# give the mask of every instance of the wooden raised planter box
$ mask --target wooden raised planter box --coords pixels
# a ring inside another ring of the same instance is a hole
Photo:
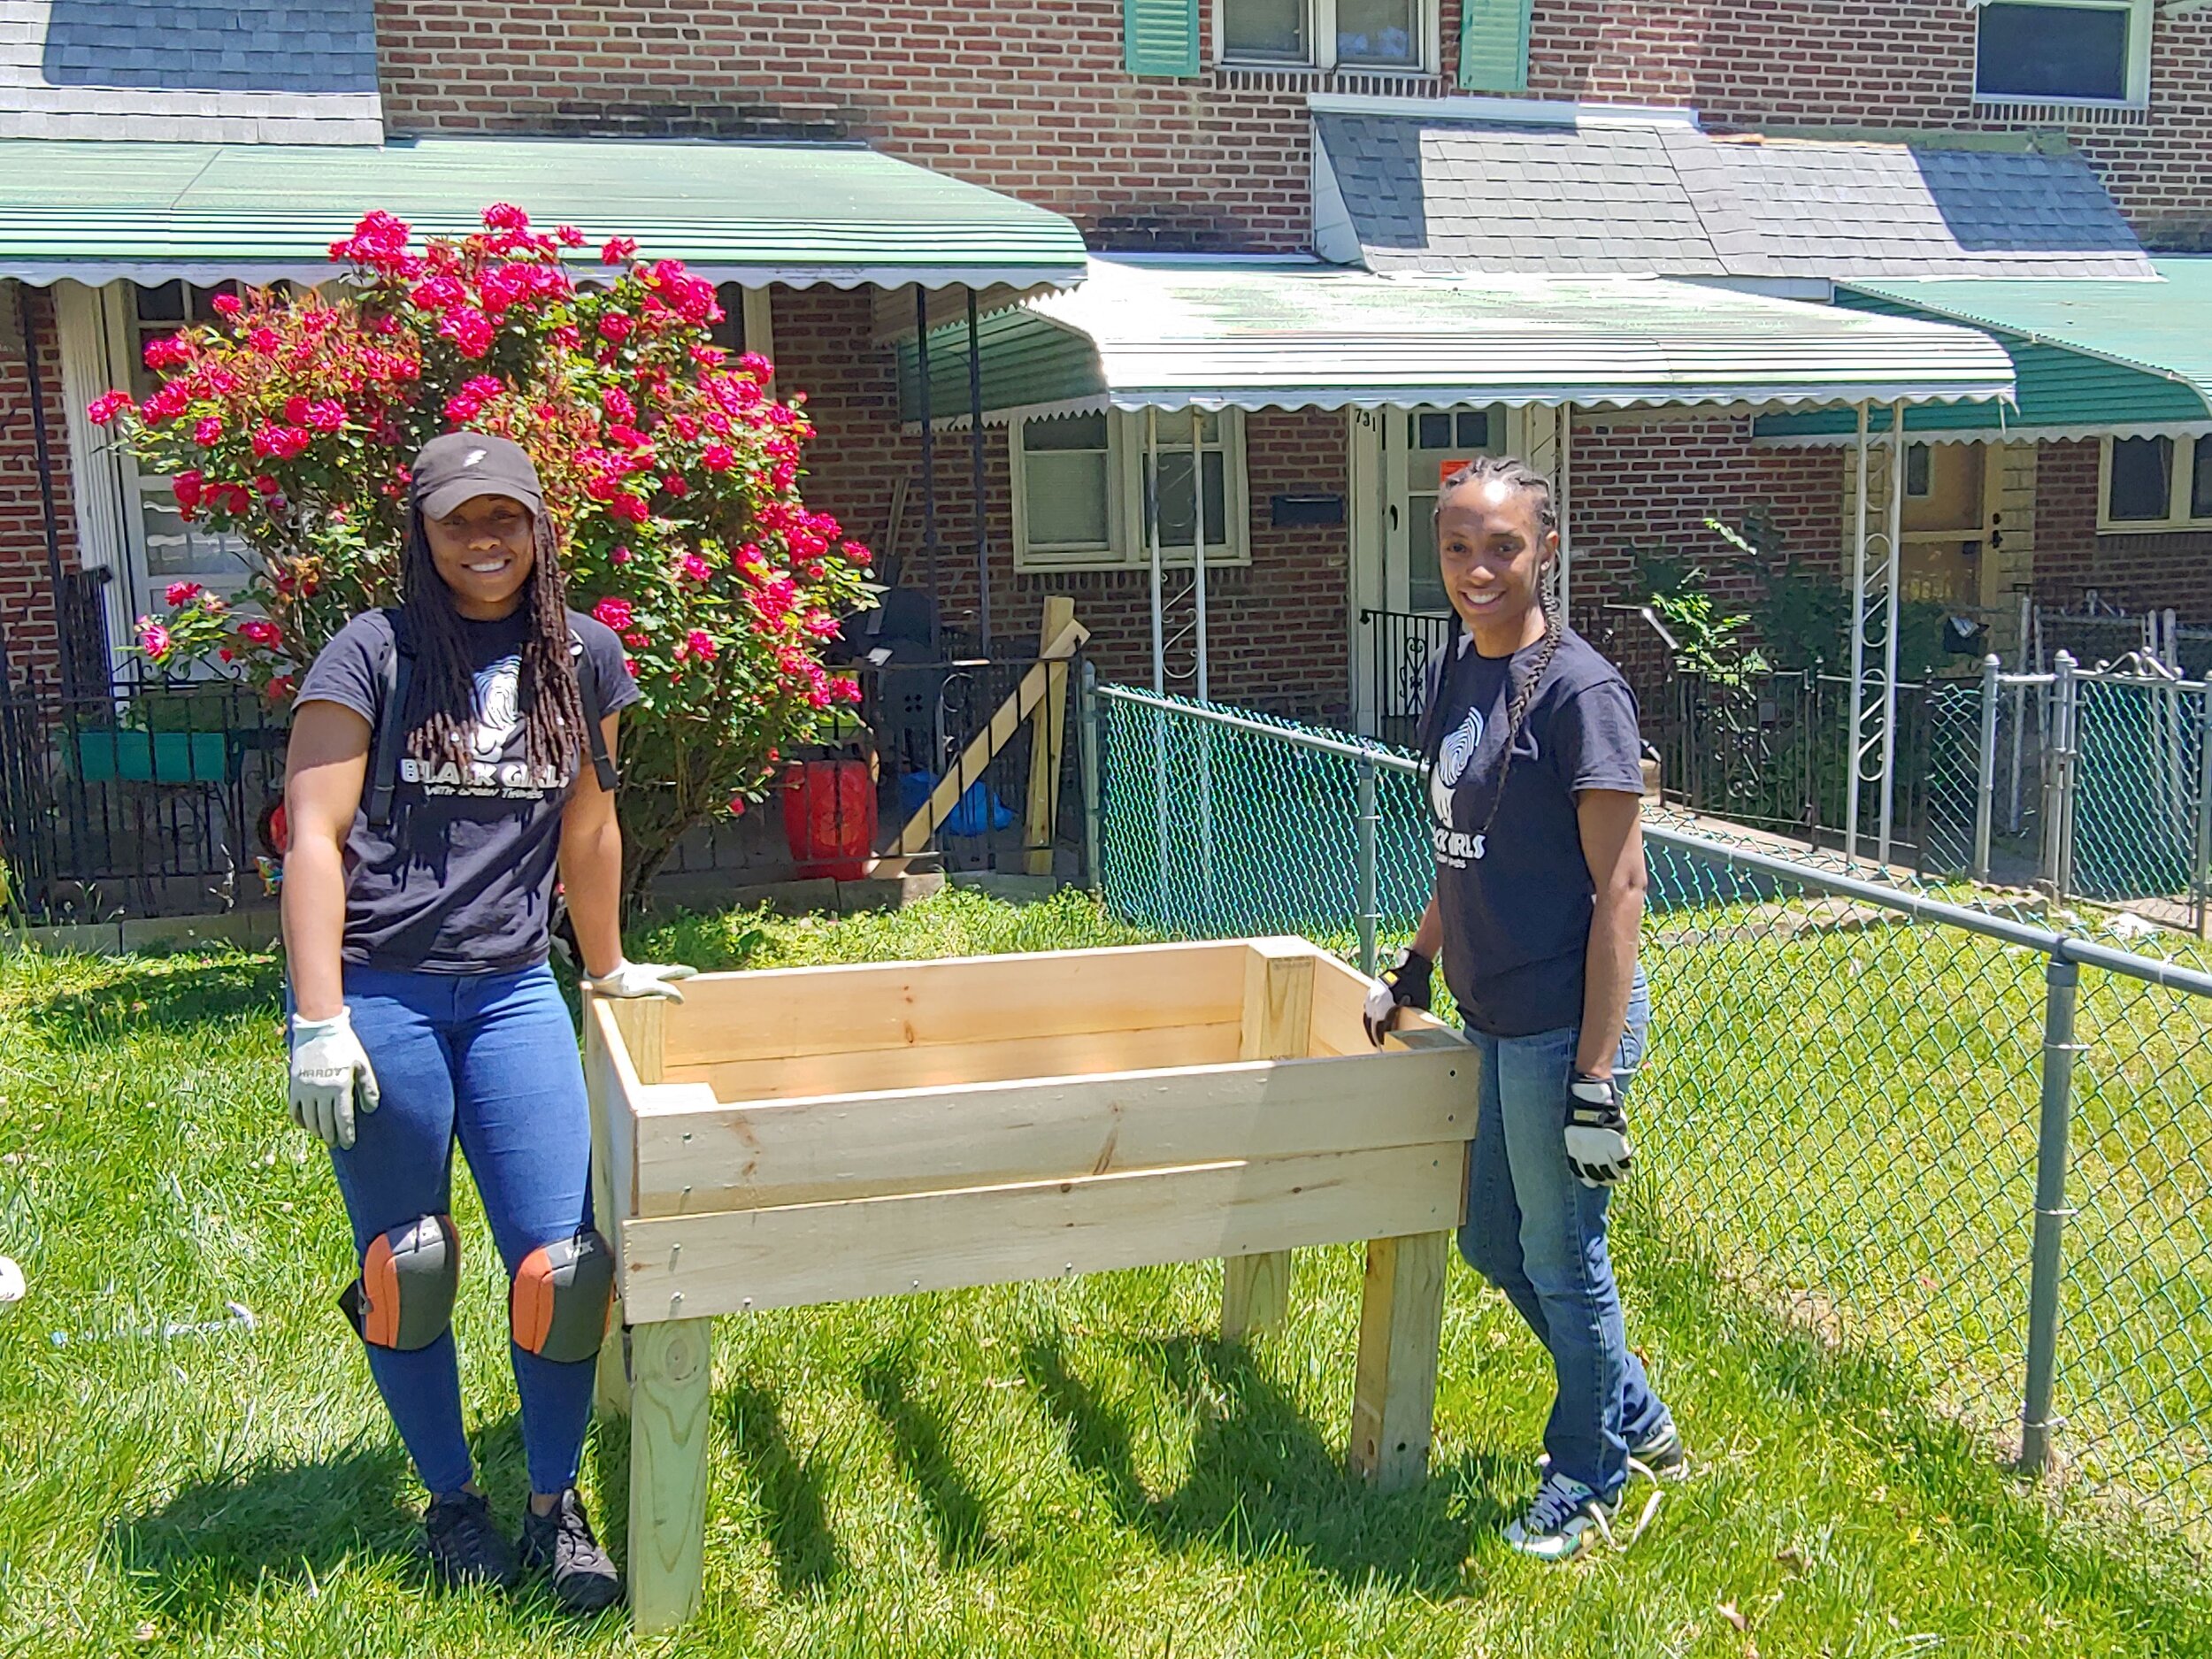
[[[712,975],[687,981],[685,1002],[587,1001],[585,1061],[594,1109],[595,1212],[618,1257],[621,1333],[602,1348],[600,1406],[632,1416],[627,1571],[635,1624],[664,1628],[690,1616],[701,1597],[713,1315],[1224,1257],[1224,1338],[1240,1340],[1285,1317],[1291,1248],[1368,1240],[1349,1462],[1385,1488],[1418,1481],[1426,1471],[1448,1250],[1463,1210],[1464,1146],[1472,1131],[1476,1083],[1460,1036],[1423,1015],[1379,1053],[1364,1038],[1362,976],[1302,939],[1265,940]]]

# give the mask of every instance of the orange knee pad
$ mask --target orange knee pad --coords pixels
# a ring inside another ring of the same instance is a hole
[[[610,1245],[595,1229],[534,1249],[518,1266],[511,1288],[510,1313],[511,1339],[519,1348],[553,1362],[572,1363],[592,1357],[602,1345],[610,1318],[615,1264]]]
[[[430,1346],[448,1329],[457,1289],[459,1265],[458,1233],[449,1215],[425,1216],[376,1235],[364,1253],[361,1274],[340,1297],[340,1304],[365,1343],[392,1349],[412,1350]]]

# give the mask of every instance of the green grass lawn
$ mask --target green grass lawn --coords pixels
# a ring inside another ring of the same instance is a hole
[[[419,1494],[333,1299],[355,1270],[327,1164],[282,1110],[276,962],[249,953],[128,959],[0,956],[0,1249],[24,1263],[32,1297],[0,1330],[0,1655],[481,1655],[586,1653],[1554,1654],[1646,1655],[2212,1653],[2212,1590],[2172,1540],[2109,1507],[2031,1493],[1997,1465],[1992,1422],[1958,1409],[2002,1397],[2010,1359],[1964,1363],[2010,1325],[1983,1302],[2017,1293],[2001,1239],[2024,1240],[2024,1202],[1981,1202],[1973,1167],[1910,1156],[1980,1064],[2016,1076],[2024,1050],[2008,1019],[2039,995],[2035,962],[1901,954],[1878,931],[1793,940],[1793,972],[1715,925],[1694,938],[1655,937],[1654,974],[1673,1023],[1643,1087],[1647,1156],[1617,1236],[1632,1332],[1689,1434],[1698,1463],[1632,1551],[1551,1569],[1512,1556],[1495,1534],[1530,1492],[1550,1379],[1538,1348],[1502,1299],[1455,1268],[1448,1302],[1433,1479],[1420,1492],[1376,1498],[1342,1475],[1360,1270],[1353,1248],[1301,1254],[1290,1331],[1248,1353],[1216,1343],[1217,1275],[1184,1267],[718,1321],[705,1613],[681,1634],[634,1644],[620,1617],[571,1627],[542,1601],[426,1591],[409,1553]],[[895,916],[784,922],[749,916],[684,918],[641,945],[713,967],[1056,948],[1133,938],[1076,895],[1022,910],[952,893]],[[472,1198],[461,1333],[470,1417],[495,1505],[515,1517],[524,1485],[497,1267]],[[1750,1136],[1823,1062],[1844,1065],[1795,1117],[1825,1125],[1824,1145],[1781,1155],[1798,1176],[1824,1158],[1835,1220],[1793,1224]],[[1921,1236],[1910,1203],[1956,1220],[1960,1286],[1932,1295],[1880,1265]],[[606,1531],[620,1533],[621,1452],[611,1443],[588,1452],[586,1482]],[[234,1301],[255,1322],[162,1336],[161,1326],[220,1320]],[[1945,1064],[1916,1093],[1869,1086],[1923,1072],[1931,1056]],[[1852,1271],[1821,1280],[1809,1263],[1856,1248]],[[1847,1018],[1817,993],[1852,987]],[[2115,1064],[2114,1099],[2143,1097]],[[2149,1080],[2203,1054],[2185,1045]],[[1960,993],[1993,982],[1979,1012]]]

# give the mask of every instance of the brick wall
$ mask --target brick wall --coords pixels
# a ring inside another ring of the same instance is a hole
[[[2212,590],[2208,589],[2206,572],[2212,564],[2212,531],[2099,534],[2096,530],[2099,446],[2093,440],[2044,446],[2038,471],[2038,534],[2034,590],[2039,602],[2072,608],[2092,589],[2102,603],[2133,612],[2174,608],[2184,623],[2212,623]]]
[[[1250,567],[1208,570],[1210,683],[1215,696],[1317,712],[1342,709],[1349,684],[1348,556],[1343,528],[1273,529],[1268,523],[1268,498],[1275,493],[1342,491],[1346,487],[1347,432],[1341,413],[1259,411],[1247,419],[1247,467],[1254,512]],[[820,433],[808,454],[807,498],[873,544],[880,542],[897,477],[910,480],[899,545],[908,586],[924,586],[920,437],[895,426],[895,384],[887,353],[855,347],[868,329],[867,296],[818,288],[776,291],[774,313],[779,380],[788,391],[804,390]],[[1017,573],[1013,563],[1007,450],[1002,429],[987,428],[986,479],[994,628],[1004,642],[1033,641],[1046,595],[1068,593],[1094,638],[1094,653],[1103,676],[1150,683],[1150,594],[1148,571]],[[972,449],[965,432],[937,437],[940,584],[948,626],[972,628],[977,613]],[[1188,617],[1187,575],[1169,572],[1171,631]],[[1171,674],[1189,674],[1193,652],[1187,644],[1170,656]]]
[[[1121,66],[1120,0],[1000,0],[987,7],[848,0],[702,0],[695,5],[537,0],[490,12],[449,0],[379,0],[376,9],[385,112],[389,130],[860,138],[894,154],[1068,213],[1100,248],[1295,249],[1307,237],[1310,75],[1210,69],[1188,81],[1131,78]],[[2148,112],[1975,111],[1971,99],[1974,9],[1920,0],[1870,0],[1847,7],[1803,0],[1535,0],[1530,88],[1534,96],[1694,104],[1717,129],[1822,124],[2006,131],[2062,127],[2093,160],[2146,237],[2179,247],[2212,247],[2212,172],[2200,164],[2212,140],[2212,10],[2155,18]],[[1442,0],[1445,79],[1343,77],[1344,90],[1451,92],[1459,0]]]
[[[9,341],[0,350],[0,640],[4,640],[8,672],[18,679],[28,674],[50,682],[60,670],[55,599],[49,565],[27,370],[20,340],[14,337],[14,285],[0,285],[0,313],[5,313]],[[53,469],[60,553],[65,570],[76,568],[75,534],[70,500],[58,341],[50,300],[44,289],[25,289],[26,311],[41,347],[40,365]]]

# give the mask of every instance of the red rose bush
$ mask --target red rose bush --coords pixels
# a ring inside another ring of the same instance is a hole
[[[672,260],[640,259],[630,238],[605,242],[596,266],[570,269],[586,239],[572,227],[539,234],[518,208],[487,209],[482,233],[418,245],[403,221],[373,212],[331,252],[349,271],[334,293],[258,291],[216,300],[219,321],[149,342],[145,358],[164,378],[142,404],[110,391],[89,407],[149,469],[166,475],[186,518],[241,539],[257,561],[242,603],[233,605],[187,582],[168,590],[165,615],[140,618],[140,649],[165,667],[216,655],[280,701],[319,649],[355,613],[396,599],[411,456],[438,434],[460,428],[509,435],[530,452],[566,541],[570,602],[617,631],[645,699],[624,723],[624,795],[634,889],[648,880],[685,831],[766,789],[772,751],[808,741],[858,688],[824,668],[819,651],[841,616],[870,602],[867,552],[800,497],[803,447],[814,434],[801,399],[772,396],[764,360],[726,353],[710,334],[721,314],[713,286]]]

